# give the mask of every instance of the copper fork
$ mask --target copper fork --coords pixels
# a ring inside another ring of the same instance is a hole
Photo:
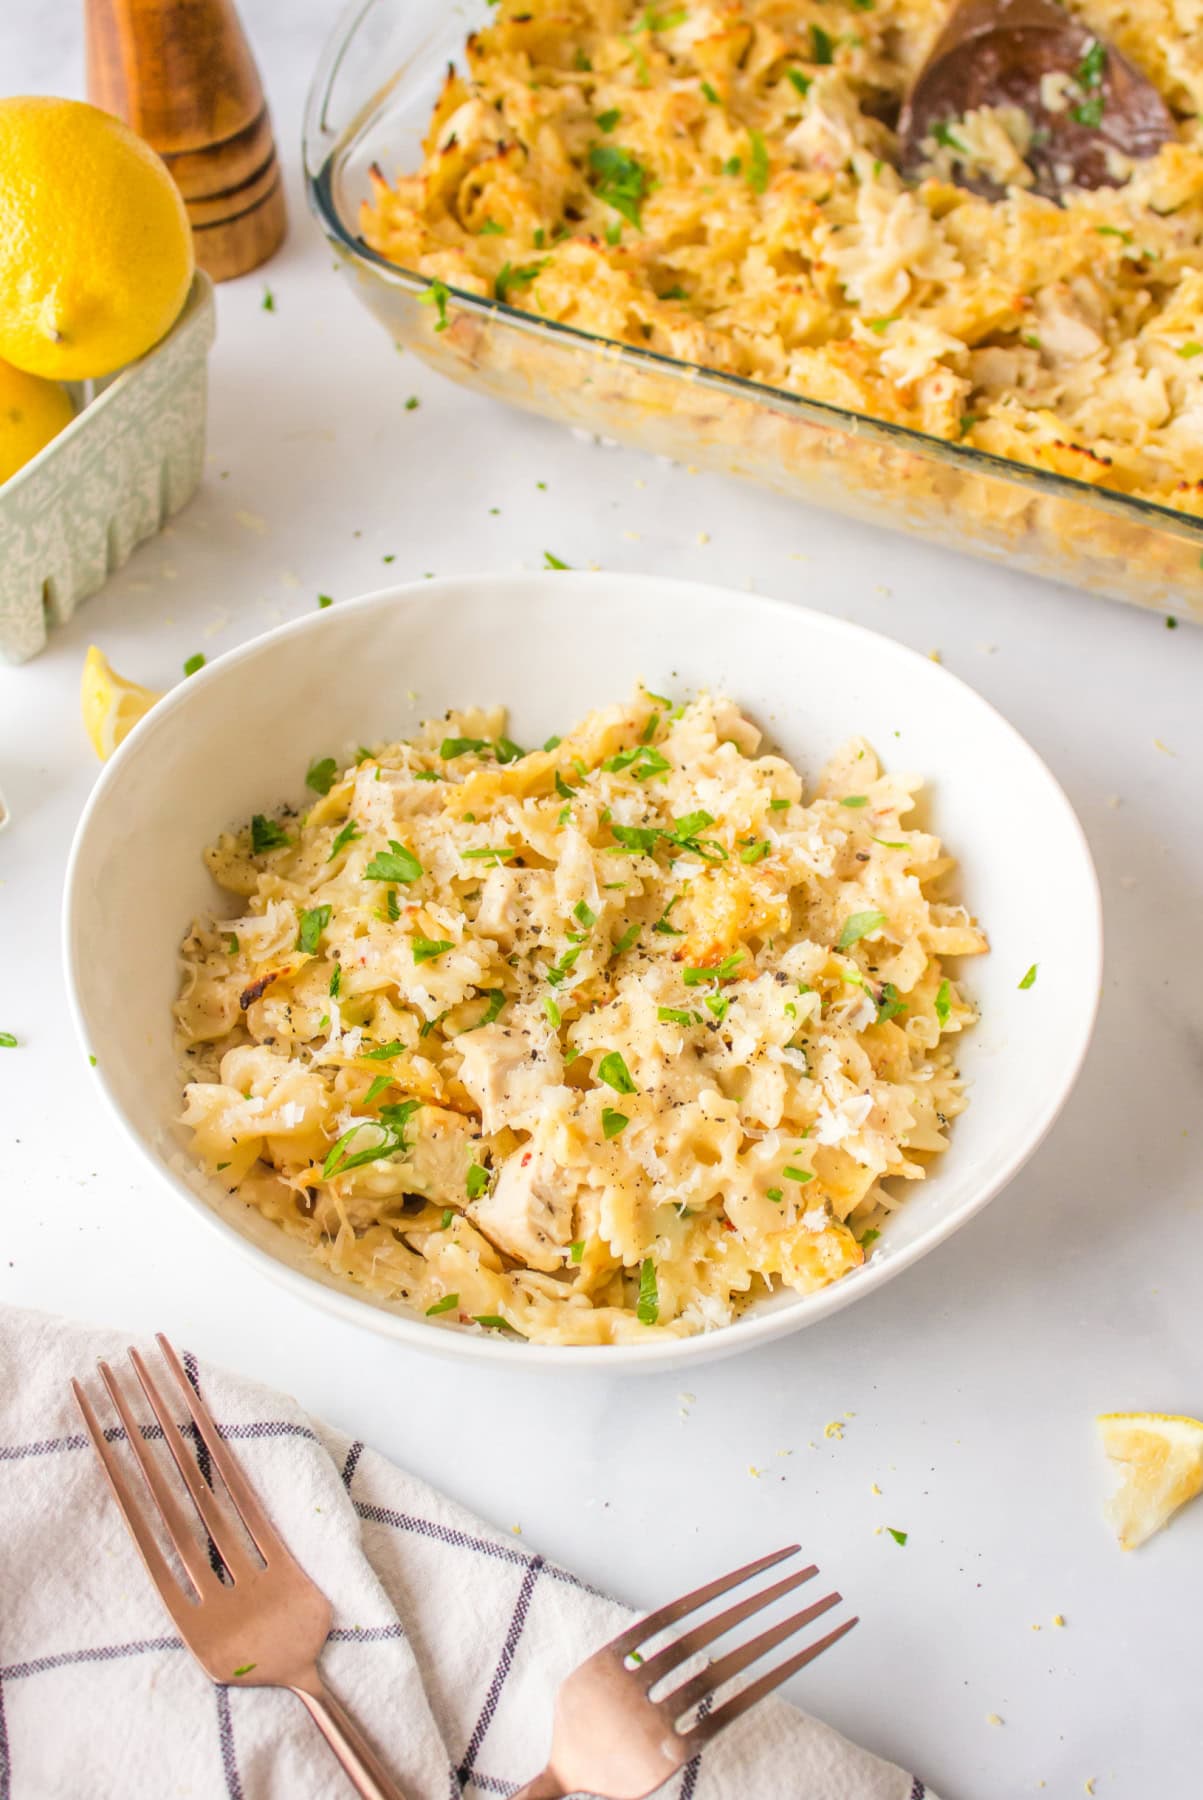
[[[188,1378],[173,1347],[161,1333],[156,1340],[214,1470],[224,1484],[229,1504],[220,1503],[214,1486],[204,1478],[159,1387],[136,1348],[129,1349],[129,1358],[208,1541],[204,1543],[173,1481],[145,1439],[110,1365],[101,1361],[98,1370],[144,1478],[161,1525],[186,1576],[187,1588],[178,1580],[83,1388],[74,1380],[71,1388],[114,1496],[141,1557],[183,1641],[212,1681],[238,1687],[272,1686],[288,1688],[303,1702],[363,1800],[406,1800],[369,1743],[323,1682],[316,1661],[330,1630],[332,1606],[295,1561],[269,1519]]]
[[[800,1552],[795,1544],[754,1561],[660,1608],[618,1636],[573,1671],[560,1686],[556,1701],[551,1755],[546,1767],[511,1800],[562,1800],[581,1791],[610,1800],[645,1800],[739,1716],[834,1644],[859,1621],[853,1616],[715,1706],[715,1692],[744,1670],[841,1602],[835,1591],[774,1626],[665,1692],[666,1679],[706,1646],[815,1576],[819,1570],[812,1564],[764,1588],[654,1650],[649,1642],[720,1596]]]

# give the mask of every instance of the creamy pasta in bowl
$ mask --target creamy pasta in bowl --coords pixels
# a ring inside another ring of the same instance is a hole
[[[822,1316],[900,1270],[983,1205],[1039,1138],[1072,1080],[1094,1016],[1094,876],[1070,808],[1034,754],[978,698],[930,662],[834,620],[682,583],[567,575],[436,584],[346,604],[223,659],[141,724],[104,774],[78,840],[68,890],[68,952],[80,1022],[117,1110],[171,1181],[302,1291],[417,1343],[477,1355],[641,1365],[738,1348]],[[1074,933],[1031,908],[1031,885],[1006,876],[987,814],[1013,837],[1018,812],[1082,904]],[[194,756],[207,786],[184,778],[152,860],[120,820],[142,817],[161,782],[168,731],[177,772]],[[573,613],[587,595],[618,649],[603,669],[582,668]],[[208,735],[253,697],[261,722],[246,757]],[[89,951],[99,896],[126,920],[102,968]],[[795,713],[792,687],[805,667],[808,703]]]

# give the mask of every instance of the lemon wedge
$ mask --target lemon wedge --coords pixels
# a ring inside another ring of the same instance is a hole
[[[97,646],[90,646],[85,661],[81,685],[81,708],[84,727],[97,756],[103,761],[111,755],[138,722],[162,696],[157,692],[129,681],[117,674]]]
[[[1107,1505],[1107,1515],[1124,1550],[1136,1548],[1157,1532],[1182,1505],[1203,1492],[1203,1422],[1187,1417],[1151,1413],[1102,1414],[1098,1421],[1104,1451],[1122,1474],[1121,1484]]]

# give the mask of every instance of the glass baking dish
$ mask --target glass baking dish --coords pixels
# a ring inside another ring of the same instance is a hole
[[[305,112],[304,157],[310,204],[358,294],[395,340],[456,381],[580,429],[694,465],[745,476],[818,506],[911,533],[989,560],[1113,598],[1203,621],[1203,522],[1158,505],[737,377],[602,338],[451,288],[443,327],[431,300],[429,278],[394,265],[369,248],[359,234],[359,210],[373,162],[389,174],[419,166],[422,139],[450,61],[462,61],[464,40],[490,13],[483,0],[447,6],[432,0],[355,0],[335,27],[316,72]]]

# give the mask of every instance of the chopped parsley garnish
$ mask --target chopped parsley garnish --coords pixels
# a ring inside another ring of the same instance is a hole
[[[1178,347],[1177,354],[1180,358],[1190,359],[1203,354],[1203,344],[1195,341],[1190,341]]]
[[[681,893],[677,893],[669,901],[660,919],[655,922],[652,927],[653,933],[677,936],[684,935],[682,931],[672,926],[669,922],[671,913],[682,897]]]
[[[622,848],[641,852],[647,854],[652,854],[661,833],[654,828],[627,827],[611,823],[611,831],[617,842]]]
[[[535,263],[514,269],[509,262],[504,263],[495,280],[495,297],[503,303],[508,301],[511,289],[527,286],[534,282],[545,267],[547,259],[543,259]]]
[[[497,988],[480,990],[481,997],[487,998],[488,1004],[485,1011],[475,1025],[467,1028],[469,1031],[478,1029],[495,1021],[500,1015],[506,1003],[505,991]]]
[[[770,801],[770,810],[775,811],[780,811],[788,809],[791,804],[790,800],[782,798],[775,798]]]
[[[561,736],[553,735],[543,743],[543,750],[548,753],[559,747],[563,741]]]
[[[527,752],[510,738],[504,736],[495,740],[493,747],[495,756],[499,763],[505,765],[524,758]]]
[[[617,940],[615,940],[612,947],[611,956],[616,957],[623,954],[633,946],[639,937],[641,926],[636,922],[626,928]]]
[[[1111,236],[1119,239],[1126,245],[1131,245],[1134,241],[1132,233],[1110,225],[1100,225],[1095,228],[1097,235]]]
[[[348,844],[362,835],[357,824],[354,820],[348,820],[337,833],[332,843],[330,854],[326,861],[333,861]]]
[[[935,1010],[938,1022],[942,1027],[947,1023],[951,1009],[951,989],[949,980],[945,979],[941,983],[935,1001]]]
[[[554,986],[559,986],[567,977],[579,957],[581,948],[579,944],[573,948],[565,952],[559,962],[549,967],[546,971],[546,979]]]
[[[772,847],[768,840],[760,840],[742,848],[740,855],[741,862],[751,865],[759,862],[769,855]]]
[[[555,570],[570,570],[571,566],[548,550],[544,550],[545,568]]]
[[[442,740],[439,751],[440,757],[446,761],[467,754],[478,754],[487,747],[487,740],[468,737],[447,737]]]
[[[449,1293],[426,1309],[426,1316],[434,1316],[450,1311],[459,1305],[459,1293]]]
[[[908,1541],[908,1533],[891,1527],[887,1528],[888,1533],[895,1542],[901,1546],[905,1546]]]
[[[834,62],[834,43],[828,33],[816,24],[811,24],[812,60],[818,65],[829,66]]]
[[[233,1672],[233,1678],[239,1678],[251,1672],[258,1664],[253,1662],[239,1666]],[[274,302],[270,290],[266,290],[262,305],[264,310],[274,310]]]
[[[658,1321],[659,1313],[659,1297],[655,1262],[649,1257],[642,1261],[636,1315],[639,1322],[651,1325]]]
[[[1035,983],[1037,976],[1038,964],[1033,963],[1018,984],[1019,990],[1026,990],[1031,988]]]
[[[484,236],[489,235],[504,235],[505,227],[498,222],[490,218],[485,220],[481,226],[478,235]]]
[[[549,996],[543,1000],[543,1009],[553,1029],[558,1029],[562,1021],[561,1011],[556,1001]]]
[[[377,852],[364,870],[364,878],[369,880],[392,881],[408,884],[418,880],[423,874],[422,866],[413,853],[395,840],[389,839],[387,852]]]
[[[793,1166],[786,1166],[782,1172],[784,1178],[804,1185],[814,1179],[814,1172]]]
[[[955,135],[947,121],[942,121],[932,126],[931,135],[938,145],[966,154],[966,147]]]
[[[469,860],[481,860],[492,859],[496,865],[512,860],[517,856],[518,852],[506,845],[499,846],[487,846],[461,851],[462,857]]]
[[[554,778],[555,791],[561,798],[572,800],[575,796],[575,791],[564,779],[557,769]]]
[[[418,770],[412,772],[412,780],[424,782],[434,782],[443,779],[436,770]]]
[[[252,819],[251,832],[252,850],[254,854],[263,854],[289,845],[291,841],[280,825],[275,821],[261,814],[255,814]]]
[[[240,944],[237,934],[232,932],[225,935],[225,947],[228,955],[237,955],[240,950]]]
[[[0,1047],[7,1048],[19,1047],[19,1041],[15,1035],[10,1032],[5,1031],[0,1033]]]
[[[748,181],[753,190],[758,193],[763,193],[767,187],[770,170],[769,158],[763,135],[759,130],[749,129],[749,138],[751,149],[748,165]]]
[[[783,1200],[783,1190],[774,1186],[766,1189],[766,1197],[774,1203],[781,1203]]]
[[[596,916],[583,899],[576,903],[573,909],[574,917],[587,929],[591,928],[596,922]]]
[[[305,782],[308,787],[323,797],[328,794],[339,770],[336,761],[332,756],[313,761],[306,774]]]
[[[786,70],[786,78],[802,98],[806,96],[812,83],[812,79],[799,70],[791,68]]]
[[[388,1060],[402,1053],[405,1047],[401,1041],[394,1039],[362,1053],[368,1060]]]
[[[394,1106],[380,1109],[380,1121],[361,1121],[351,1126],[330,1149],[323,1164],[323,1177],[329,1179],[355,1168],[399,1153],[409,1147],[403,1131],[406,1120],[423,1104],[417,1100],[409,1100]],[[357,1135],[367,1128],[381,1133],[377,1141],[365,1149],[352,1151],[351,1146]]]
[[[436,958],[453,948],[451,940],[433,940],[419,935],[412,939],[414,964],[420,965]]]
[[[867,322],[870,330],[881,336],[893,323],[897,322],[899,315],[888,315],[872,319]]]
[[[448,325],[447,310],[449,291],[446,285],[436,277],[431,283],[427,291],[418,297],[420,304],[435,305],[438,317],[434,328],[437,333],[446,330]]]
[[[697,1016],[690,1011],[661,1006],[657,1010],[658,1021],[675,1023],[685,1027],[691,1026],[697,1022]]]
[[[730,1000],[722,995],[712,994],[704,997],[703,1003],[714,1016],[719,1023],[723,1021],[729,1008]]]
[[[474,1162],[468,1168],[466,1178],[466,1190],[469,1200],[476,1200],[487,1191],[489,1184],[489,1171],[481,1165]]]
[[[672,765],[652,744],[641,743],[635,747],[619,752],[603,761],[601,768],[608,773],[620,773],[628,770],[638,780],[643,781],[652,776],[668,772]]]
[[[646,192],[648,179],[647,172],[633,155],[613,145],[592,145],[589,154],[590,167],[597,178],[596,196],[641,231],[641,206]]]
[[[844,797],[840,800],[840,804],[845,807],[854,809],[865,807],[868,803],[868,797],[864,795],[852,795]]]
[[[504,1318],[495,1314],[473,1315],[474,1322],[484,1327],[499,1329],[518,1330],[513,1326]]]
[[[1074,78],[1080,87],[1088,89],[1096,88],[1101,85],[1107,62],[1107,50],[1100,40],[1092,38],[1088,44],[1081,60],[1074,73]]]
[[[608,110],[597,116],[596,123],[601,131],[608,134],[613,131],[622,116],[619,109],[614,108]]]
[[[341,965],[336,965],[331,975],[328,990],[329,997],[337,998],[340,992],[342,972]]]
[[[444,1231],[450,1229],[453,1223],[454,1215],[453,1209],[448,1207],[443,1210],[441,1217],[439,1229]]]
[[[635,1094],[637,1090],[622,1055],[615,1051],[611,1051],[602,1058],[598,1066],[598,1077],[615,1091],[624,1094]]]
[[[911,849],[911,843],[907,840],[888,840],[873,835],[872,841],[884,847],[892,849],[905,850]]]
[[[863,1249],[867,1248],[881,1236],[880,1230],[876,1228],[870,1228],[864,1232],[858,1240],[859,1246]]]
[[[708,103],[717,105],[721,103],[720,96],[709,81],[703,80],[700,85],[702,94]]]
[[[605,242],[612,247],[617,247],[621,242],[622,228],[619,222],[615,221],[606,226],[604,232]]]
[[[580,1264],[585,1247],[585,1240],[577,1240],[570,1243],[569,1250],[570,1261],[574,1264]]]
[[[190,677],[205,666],[206,659],[204,654],[198,652],[188,657],[183,666],[184,677]]]
[[[907,1003],[901,1000],[894,984],[888,981],[883,984],[881,1000],[878,1001],[877,1023],[883,1023],[907,1011]]]
[[[381,1075],[374,1077],[360,1104],[366,1107],[379,1097],[379,1095],[391,1085],[391,1077]]]
[[[723,173],[732,177],[737,176],[741,173],[742,167],[742,159],[738,156],[732,156],[723,163]]]
[[[1090,129],[1097,129],[1101,124],[1105,108],[1104,98],[1100,93],[1089,97],[1070,109],[1070,116],[1079,124]]]
[[[322,933],[329,923],[332,909],[328,903],[316,908],[303,912],[300,919],[299,932],[296,949],[310,955],[316,954]]]
[[[685,986],[694,986],[701,985],[711,980],[721,981],[735,979],[735,972],[746,957],[746,951],[738,950],[722,960],[719,964],[713,967],[686,966],[681,973]]]
[[[608,1140],[622,1133],[630,1122],[628,1116],[614,1109],[607,1107],[602,1110],[602,1125],[604,1137]]]
[[[318,609],[324,609],[328,608],[334,604],[333,597],[326,594],[319,594],[317,598]]]
[[[844,925],[837,943],[837,950],[844,951],[868,935],[876,931],[886,923],[886,915],[879,910],[869,910],[850,915]]]

